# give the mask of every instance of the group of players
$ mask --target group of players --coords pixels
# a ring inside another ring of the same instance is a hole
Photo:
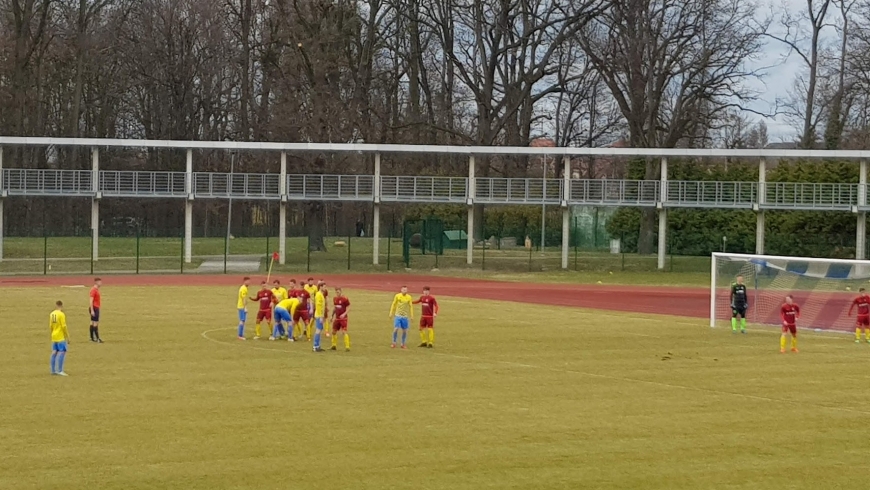
[[[780,340],[780,352],[785,353],[789,333],[791,338],[791,351],[797,353],[797,332],[796,323],[800,316],[800,307],[794,301],[793,295],[785,295],[784,302],[780,309],[780,315],[782,322],[782,328]],[[748,301],[747,289],[742,275],[738,275],[731,287],[732,329],[733,334],[738,331],[738,319],[741,333],[746,333],[746,314],[749,306]],[[857,314],[855,330],[855,343],[861,343],[861,331],[863,326],[865,342],[870,343],[870,297],[864,288],[859,288],[858,296],[853,299],[849,309],[848,316],[852,316],[853,311],[857,308]]]
[[[55,305],[55,309],[50,313],[49,326],[51,334],[52,350],[50,361],[51,375],[68,376],[64,369],[64,365],[70,339],[63,302],[58,300]],[[99,334],[99,329],[101,298],[100,288],[102,283],[100,278],[94,278],[94,284],[89,293],[89,307],[90,325],[89,330],[91,343],[104,343]]]
[[[259,307],[256,319],[254,341],[261,338],[261,326],[265,323],[270,333],[268,340],[313,341],[313,352],[326,352],[321,347],[321,336],[331,337],[331,350],[337,350],[338,336],[343,338],[345,351],[350,351],[351,344],[348,332],[348,315],[351,304],[340,287],[336,287],[332,305],[331,316],[327,303],[329,293],[325,281],[316,281],[311,276],[305,281],[290,280],[288,289],[284,288],[279,279],[272,280],[271,289],[268,280],[261,282],[261,287],[254,296],[249,296],[250,277],[244,277],[237,295],[238,323],[238,340],[246,341],[247,301],[257,302]],[[405,285],[395,296],[390,311],[390,317],[394,322],[392,348],[397,347],[399,332],[401,336],[400,348],[406,349],[407,332],[413,317],[413,304],[422,304],[422,313],[420,323],[421,347],[434,348],[434,319],[438,312],[438,304],[428,287],[424,287],[422,296],[416,302],[408,293]]]

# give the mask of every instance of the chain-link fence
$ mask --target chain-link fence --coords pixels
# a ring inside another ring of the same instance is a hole
[[[184,243],[185,202],[177,200],[101,200],[99,237],[91,236],[91,200],[83,198],[28,199],[7,197],[1,274],[196,273],[233,273],[267,271],[272,254],[279,249],[279,202],[196,200],[190,210],[193,224],[191,244]],[[377,264],[373,264],[373,205],[366,203],[291,203],[287,205],[285,265],[274,264],[274,271],[286,274],[309,273],[457,270],[505,272],[557,271],[562,269],[563,215],[560,207],[506,206],[475,210],[475,238],[468,265],[468,207],[461,205],[381,205]],[[658,225],[655,211],[649,233],[640,234],[641,210],[585,207],[569,210],[568,270],[586,272],[657,271]],[[665,271],[708,273],[710,252],[755,253],[755,213],[748,211],[669,210],[666,241]],[[855,215],[850,213],[766,212],[765,252],[769,254],[842,258],[855,258]],[[405,223],[432,223],[426,232]],[[186,260],[186,248],[190,248],[190,261]]]

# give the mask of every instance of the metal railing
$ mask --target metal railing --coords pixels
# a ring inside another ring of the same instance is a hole
[[[279,188],[280,176],[276,174],[226,173],[196,172],[194,176],[194,182],[193,191],[196,198],[213,198],[230,197],[244,199],[280,199]]]
[[[660,181],[630,180],[585,179],[571,179],[568,200],[568,204],[605,205],[648,206],[655,206],[659,200],[660,192]]]
[[[561,204],[563,179],[508,178],[475,178],[475,201],[486,204]]]
[[[11,195],[75,196],[90,195],[94,193],[92,181],[92,172],[88,170],[21,169],[14,168],[2,169],[3,175],[3,190]]]
[[[657,180],[572,179],[566,191],[563,179],[517,178],[476,178],[474,202],[485,204],[559,204],[565,199],[569,205],[653,206],[696,208],[751,209],[756,206],[767,209],[870,211],[870,204],[858,204],[861,185],[852,183],[812,183],[685,181],[671,180],[666,183],[666,194],[662,196],[662,183]],[[106,197],[186,197],[186,174],[182,172],[138,171],[99,171],[98,188],[94,190],[91,170],[71,170],[3,168],[2,192],[11,196],[94,196],[98,190]],[[463,177],[418,176],[381,176],[381,199],[386,202],[464,203],[469,196],[468,179]],[[370,175],[295,175],[287,175],[286,197],[291,200],[353,201],[370,202],[374,200],[374,177]],[[193,174],[192,191],[195,198],[228,198],[270,200],[280,200],[280,174],[228,173],[197,172]]]
[[[113,197],[186,197],[185,180],[186,176],[185,172],[122,171],[100,171],[99,176],[99,190],[104,196]]]
[[[374,197],[374,177],[370,175],[287,175],[287,195],[290,200],[336,200],[359,201],[372,201]]]
[[[468,179],[463,177],[410,176],[381,176],[381,197],[382,201],[403,202],[445,202],[464,203],[467,198]]]
[[[751,209],[757,201],[758,193],[758,182],[678,181],[667,181],[667,196],[666,205],[670,207],[713,208],[740,208]]]
[[[858,205],[858,198],[859,184],[825,183],[794,183],[766,182],[765,187],[765,202],[760,207],[770,209],[822,210],[849,210]]]

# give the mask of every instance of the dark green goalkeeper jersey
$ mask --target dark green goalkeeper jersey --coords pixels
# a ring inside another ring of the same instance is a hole
[[[745,284],[732,283],[731,290],[731,300],[732,308],[745,308],[747,305],[747,290]]]

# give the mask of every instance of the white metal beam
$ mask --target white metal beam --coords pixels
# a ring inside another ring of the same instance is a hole
[[[473,264],[474,231],[474,207],[475,185],[475,158],[473,154],[469,158],[469,171],[467,199],[467,264]]]
[[[569,156],[563,156],[563,163],[564,167],[563,172],[563,180],[562,201],[561,205],[562,209],[562,236],[561,265],[562,269],[568,269],[570,241],[570,208],[568,205],[568,196],[570,196],[571,160]]]
[[[870,150],[804,150],[782,149],[714,149],[692,148],[596,148],[540,147],[477,146],[373,144],[356,143],[348,144],[318,143],[237,142],[227,141],[194,141],[84,138],[22,137],[0,136],[0,145],[11,146],[69,146],[147,148],[206,149],[267,151],[313,152],[400,153],[458,154],[467,155],[528,155],[575,156],[646,157],[761,158],[781,159],[842,159],[851,160],[870,159]]]
[[[287,169],[287,156],[286,152],[281,152],[280,164],[279,191],[281,198],[279,206],[279,264],[283,266],[286,262],[286,225],[287,203],[286,197],[287,191],[286,185],[287,181],[286,175]]]
[[[192,191],[193,181],[193,160],[192,149],[187,149],[186,156],[186,173],[185,184],[187,197],[185,201],[185,217],[184,240],[184,263],[192,263],[192,209],[194,196]]]
[[[379,251],[380,229],[380,197],[381,165],[381,156],[379,152],[374,155],[374,162],[373,201],[373,224],[372,228],[373,248],[373,265],[379,265]],[[392,236],[387,239],[390,240]]]
[[[857,215],[856,238],[856,259],[861,260],[866,259],[866,223],[867,213],[864,211],[858,211]],[[867,181],[867,161],[861,159],[859,169],[858,204],[858,206],[866,206],[867,202],[867,191],[866,187]]]
[[[99,148],[93,148],[91,153],[92,159],[92,189],[95,193],[92,199],[91,217],[92,245],[92,260],[97,261],[99,257],[99,202],[100,198],[99,185]]]
[[[765,249],[765,212],[761,206],[766,202],[766,162],[765,158],[761,158],[759,162],[759,180],[757,201],[759,205],[757,210],[756,237],[756,254],[763,254]]]
[[[661,158],[660,171],[660,204],[658,207],[658,227],[657,268],[664,271],[667,251],[667,209],[662,205],[667,199],[668,161],[667,157]]]

